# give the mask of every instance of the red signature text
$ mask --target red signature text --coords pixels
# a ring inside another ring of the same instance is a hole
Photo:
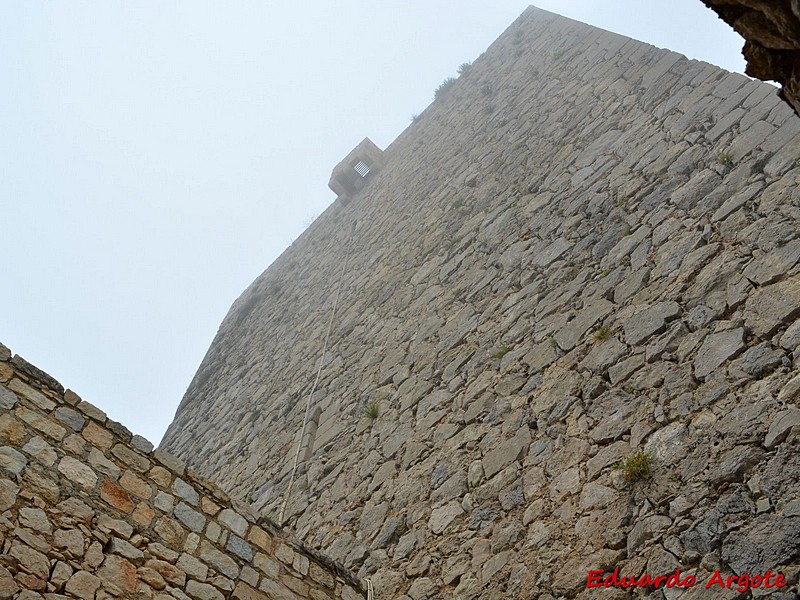
[[[697,583],[696,577],[690,574],[682,575],[680,569],[668,575],[653,576],[646,573],[639,576],[621,576],[618,567],[609,573],[601,569],[588,571],[586,588],[609,587],[627,588],[640,587],[657,588],[661,587],[670,588],[690,588]],[[742,593],[755,588],[781,588],[787,585],[784,575],[767,570],[764,574],[747,574],[724,576],[717,569],[704,585],[705,589],[717,588],[734,589],[738,592]]]

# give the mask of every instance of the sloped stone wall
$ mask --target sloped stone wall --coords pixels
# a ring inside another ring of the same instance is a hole
[[[243,503],[231,499],[216,486],[185,467],[184,463],[135,435],[31,365],[0,346],[0,594],[0,598],[100,600],[113,597],[166,600],[359,599],[358,584],[343,571],[292,539]]]
[[[597,598],[597,590],[586,588],[588,570],[620,568],[625,575],[667,575],[678,568],[704,582],[717,571],[726,576],[781,571],[791,585],[770,592],[775,599],[793,598],[800,564],[800,451],[797,444],[800,340],[800,121],[767,84],[535,9],[528,10],[385,151],[386,167],[346,207],[336,202],[233,304],[185,397],[162,445],[276,519],[299,444],[302,462],[285,514],[299,536],[375,582],[378,598]],[[300,432],[340,277],[341,297],[304,437]],[[620,461],[641,451],[651,457],[651,477],[628,483]],[[741,598],[737,591],[698,585],[681,598]],[[627,597],[627,592],[611,589],[603,597]]]

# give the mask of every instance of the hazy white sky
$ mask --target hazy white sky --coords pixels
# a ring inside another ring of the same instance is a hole
[[[0,341],[130,428],[157,443],[231,303],[335,197],[326,187],[331,168],[366,135],[384,148],[431,102],[434,88],[463,62],[474,60],[530,3],[510,0],[264,2],[11,0],[0,4],[0,193]],[[742,72],[741,39],[698,0],[539,0],[539,7]]]

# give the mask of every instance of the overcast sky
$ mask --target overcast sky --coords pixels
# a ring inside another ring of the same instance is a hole
[[[294,2],[106,1],[10,0],[0,4],[0,212],[0,341],[130,428],[158,443],[230,304],[335,197],[326,187],[332,167],[366,135],[384,148],[431,102],[434,88],[463,62],[475,60],[529,4],[512,0],[406,1],[343,0]],[[698,0],[539,0],[540,7],[740,72],[742,40]]]

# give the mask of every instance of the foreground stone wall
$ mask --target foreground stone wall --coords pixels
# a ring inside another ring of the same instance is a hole
[[[353,590],[359,585],[345,573],[292,539],[243,503],[231,499],[217,487],[185,467],[182,462],[135,435],[31,365],[0,346],[0,592],[0,598],[55,599],[66,597],[87,600],[115,597],[168,600],[340,599],[364,598]]]
[[[597,590],[586,588],[587,570],[620,568],[625,575],[666,575],[678,568],[704,582],[718,569],[724,576],[782,571],[791,584],[770,597],[793,598],[800,563],[800,459],[797,398],[800,391],[800,121],[767,84],[538,10],[529,9],[385,151],[386,166],[346,207],[336,202],[233,304],[180,407],[163,445],[276,519],[299,446],[301,463],[285,515],[301,538],[373,580],[379,598],[597,598]],[[300,434],[338,284],[342,287],[330,341],[302,440]],[[616,465],[639,450],[652,456],[651,478],[629,483]],[[752,595],[698,585],[680,598],[729,598]],[[628,597],[610,589],[604,597]]]

